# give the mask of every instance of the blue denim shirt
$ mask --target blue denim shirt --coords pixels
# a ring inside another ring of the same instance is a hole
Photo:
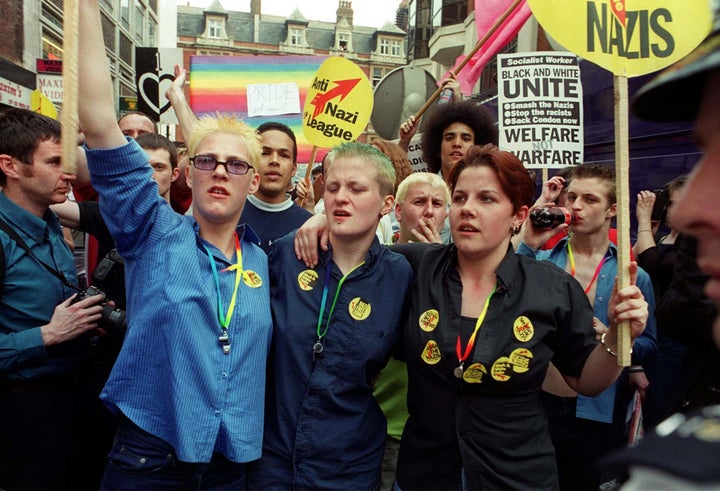
[[[253,270],[262,280],[262,285],[254,289],[241,281],[229,327],[231,353],[223,354],[218,338],[220,334],[217,294],[207,247],[211,252],[217,268],[223,305],[227,310],[235,281],[234,271],[223,271],[231,264],[220,251],[199,236],[199,226],[192,217],[179,215],[159,196],[146,155],[134,141],[116,149],[86,150],[93,185],[100,195],[101,212],[125,262],[129,325],[123,347],[101,396],[113,408],[118,409],[139,427],[172,445],[182,462],[209,462],[216,451],[235,462],[248,462],[261,456],[266,364],[272,331],[267,256],[254,243],[257,239],[249,229],[239,226],[244,271]]]
[[[638,267],[637,285],[648,303],[649,314],[645,330],[635,341],[633,347],[632,364],[642,365],[651,359],[657,351],[656,330],[656,322],[653,314],[655,306],[654,295],[649,275],[642,269]],[[608,325],[607,313],[609,300],[614,286],[614,281],[617,274],[617,247],[611,242],[608,252],[608,256],[601,269],[597,279],[596,292],[594,304],[594,314],[603,324]],[[617,382],[595,397],[588,397],[578,394],[576,417],[612,424],[615,397],[617,386]],[[516,253],[532,257],[538,260],[549,260],[561,268],[565,268],[568,260],[567,247],[567,237],[558,242],[552,250],[533,250],[524,243],[519,244]]]
[[[4,232],[0,230],[0,243],[5,255],[5,263],[0,266],[5,269],[4,282],[0,289],[0,379],[21,380],[50,375],[65,375],[76,369],[81,361],[85,344],[83,339],[78,339],[45,348],[39,328],[49,322],[56,306],[77,292],[66,286],[33,258]],[[62,274],[70,284],[77,285],[77,276],[72,253],[64,240],[60,224],[56,215],[48,209],[41,219],[16,204],[0,191],[0,218],[14,228],[34,253],[36,257]]]

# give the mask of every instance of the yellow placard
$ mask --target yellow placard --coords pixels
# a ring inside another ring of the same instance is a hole
[[[369,120],[373,104],[372,86],[364,73],[355,63],[341,57],[330,57],[323,62],[316,74],[307,95],[303,115],[303,134],[310,143],[318,147],[332,147],[347,141],[355,141],[364,130]]]
[[[56,120],[58,115],[56,108],[50,99],[43,94],[39,89],[36,89],[31,92],[31,109],[32,111],[49,117]]]
[[[711,31],[712,19],[708,0],[527,0],[535,17],[551,37],[565,48],[619,76],[632,77],[657,71],[684,57],[697,46]]]

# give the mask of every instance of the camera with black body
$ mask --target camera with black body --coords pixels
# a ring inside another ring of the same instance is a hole
[[[99,262],[94,271],[92,277],[93,285],[78,294],[73,303],[77,302],[95,295],[103,295],[101,320],[98,322],[98,326],[114,334],[123,335],[127,327],[126,314],[124,309],[118,307],[118,301],[111,297],[112,285],[117,283],[118,279],[122,280],[120,284],[124,282],[124,261],[114,248]],[[124,307],[124,298],[122,298],[122,303],[121,307]],[[111,300],[115,305],[109,304]]]
[[[655,199],[653,209],[651,213],[651,221],[664,221],[666,217],[667,211],[668,206],[670,201],[670,194],[666,187],[654,189]]]

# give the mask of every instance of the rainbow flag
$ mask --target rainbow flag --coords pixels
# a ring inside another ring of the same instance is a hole
[[[274,84],[293,82],[298,85],[300,100],[300,111],[304,108],[307,92],[318,69],[326,57],[314,56],[274,55],[270,56],[191,56],[190,61],[190,104],[196,115],[214,114],[218,112],[236,114],[253,127],[257,127],[267,121],[276,121],[288,125],[295,133],[298,145],[298,163],[307,163],[312,147],[303,135],[302,113],[280,115],[248,117],[247,86],[251,84]]]

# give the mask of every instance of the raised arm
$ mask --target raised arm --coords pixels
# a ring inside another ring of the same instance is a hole
[[[79,28],[81,41],[79,45],[79,89],[83,99],[79,107],[79,122],[85,136],[86,145],[91,148],[112,148],[125,145],[127,141],[117,124],[112,83],[109,70],[99,68],[109,66],[103,38],[98,0],[80,0]]]
[[[173,109],[177,117],[185,142],[190,136],[194,125],[198,120],[191,108],[184,93],[184,87],[187,76],[187,71],[178,65],[175,65],[174,70],[175,78],[169,89],[166,92],[166,97],[170,102]]]
[[[636,256],[649,249],[657,245],[654,238],[654,232],[651,219],[653,207],[657,196],[651,191],[643,190],[637,196],[636,214],[638,226],[637,235],[637,241],[633,247],[633,251]]]
[[[51,209],[58,217],[63,227],[68,227],[76,230],[79,227],[80,217],[79,205],[75,202],[68,199],[63,203],[51,205]]]

